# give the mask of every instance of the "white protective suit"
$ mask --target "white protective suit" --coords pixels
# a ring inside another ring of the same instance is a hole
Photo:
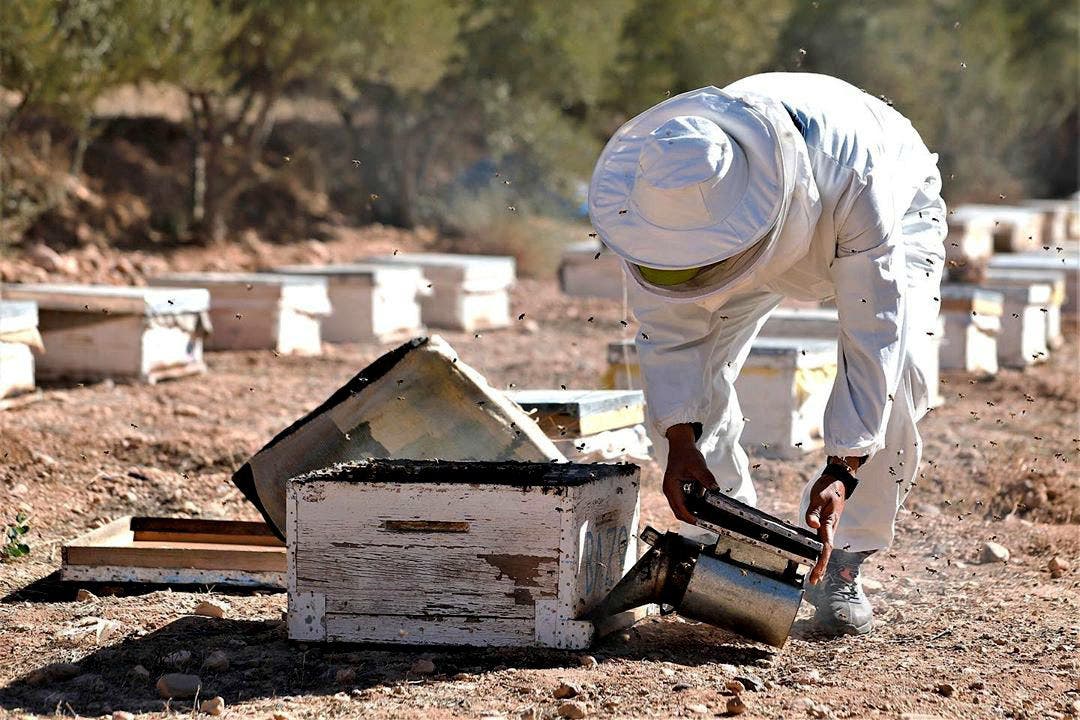
[[[768,108],[773,116],[784,112],[797,131],[801,167],[788,213],[801,213],[802,222],[787,223],[785,248],[799,248],[796,258],[777,256],[778,273],[757,273],[758,284],[715,293],[691,302],[673,302],[628,280],[631,304],[642,329],[636,341],[648,407],[648,429],[660,463],[667,466],[665,430],[678,423],[702,423],[699,446],[721,489],[752,505],[756,500],[747,457],[739,442],[744,422],[733,384],[765,319],[785,296],[809,301],[835,297],[840,322],[837,374],[824,417],[824,451],[831,456],[871,456],[857,473],[860,484],[845,506],[835,545],[853,552],[881,549],[891,544],[896,513],[916,476],[922,451],[916,423],[928,410],[929,394],[922,363],[935,351],[928,335],[935,330],[947,219],[936,162],[908,120],[882,102],[838,79],[812,74],[771,73],[744,78],[723,91]],[[804,517],[815,475],[804,488],[799,519]]]

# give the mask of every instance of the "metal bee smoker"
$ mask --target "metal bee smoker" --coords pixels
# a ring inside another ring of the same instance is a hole
[[[822,545],[813,534],[720,493],[689,484],[685,488],[688,509],[698,518],[698,526],[718,535],[715,544],[704,545],[676,532],[662,533],[647,526],[640,538],[651,547],[589,615],[594,621],[645,604],[656,603],[666,610],[729,630],[747,638],[780,647],[785,643],[799,608],[808,574],[821,555]]]

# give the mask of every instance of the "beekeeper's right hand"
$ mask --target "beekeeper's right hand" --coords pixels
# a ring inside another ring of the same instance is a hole
[[[691,424],[678,424],[670,427],[665,434],[669,444],[668,461],[663,482],[663,491],[675,516],[680,520],[690,524],[696,524],[696,518],[686,507],[683,487],[684,483],[693,482],[710,489],[715,489],[717,484],[705,461],[704,457],[697,447],[694,429]]]

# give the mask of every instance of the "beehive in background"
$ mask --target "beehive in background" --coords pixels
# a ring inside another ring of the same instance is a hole
[[[35,379],[33,348],[41,351],[43,347],[38,329],[37,303],[30,301],[16,301],[0,299],[0,409],[19,403],[21,399],[33,394],[36,388]]]
[[[1025,285],[1011,284],[997,284],[990,280],[984,282],[984,287],[1001,293],[1003,300],[1000,331],[997,340],[998,363],[1005,367],[1022,368],[1037,362],[1048,360],[1047,325],[1046,319],[1047,305],[1051,300],[1053,290],[1049,284],[1036,282]]]
[[[321,351],[321,320],[331,312],[325,279],[321,278],[256,273],[189,272],[166,274],[150,279],[150,284],[159,287],[203,287],[210,292],[210,314],[215,331],[207,341],[207,350],[270,350],[285,354],[318,355]]]
[[[1051,292],[1043,314],[1046,324],[1047,345],[1051,348],[1059,347],[1064,341],[1061,322],[1062,308],[1065,299],[1069,275],[1065,271],[1049,270],[1016,270],[1001,268],[990,268],[986,275],[986,284],[991,287],[1000,288],[1017,286],[1024,287],[1039,283],[1050,285]],[[1076,282],[1077,278],[1073,277],[1072,281]]]
[[[507,327],[511,319],[509,291],[516,279],[515,263],[512,257],[424,253],[402,253],[368,258],[363,262],[420,267],[431,286],[431,294],[420,300],[423,323],[429,327],[469,331]]]
[[[292,479],[288,486],[288,629],[291,640],[492,646],[538,646],[573,649],[586,648],[594,638],[594,624],[579,619],[601,600],[637,559],[639,471],[635,465],[462,462],[387,460],[339,465]]]
[[[989,266],[991,270],[1017,270],[1065,272],[1067,277],[1064,300],[1062,304],[1062,311],[1074,313],[1080,310],[1080,282],[1077,281],[1080,276],[1080,250],[1074,242],[1060,251],[1055,248],[1049,250],[1030,253],[1012,254],[998,254],[992,257]]]
[[[589,240],[571,244],[563,250],[558,271],[559,284],[563,293],[575,297],[593,297],[622,300],[624,295],[624,274],[621,259],[597,240]]]
[[[1037,250],[1042,245],[1042,230],[1043,226],[1042,213],[1034,209],[1020,206],[981,204],[969,204],[956,207],[950,214],[952,220],[965,223],[986,219],[993,223],[993,247],[995,251],[1006,253],[1019,253]]]
[[[421,318],[420,301],[431,294],[427,281],[418,266],[397,266],[369,263],[354,263],[317,266],[296,265],[279,267],[272,270],[276,274],[323,278],[327,283],[331,312],[321,323],[322,340],[333,343],[354,342],[388,342],[422,334],[423,326]]]
[[[91,380],[110,379],[152,382],[206,371],[203,361],[203,341],[210,328],[208,313],[209,295],[205,289],[125,287],[89,285],[36,284],[32,285],[4,285],[0,292],[7,299],[35,301],[37,305],[39,330],[46,351],[36,356],[36,374],[39,379]]]
[[[941,314],[945,323],[945,339],[941,346],[940,363],[942,369],[956,370],[993,376],[998,371],[997,340],[1001,327],[1001,316],[1003,308],[1003,297],[1001,293],[968,284],[946,283],[941,286]]]
[[[608,461],[620,459],[647,460],[649,456],[649,442],[644,426],[644,399],[641,390],[594,390],[526,389],[506,393],[508,397],[519,405],[532,417],[565,457],[575,462]]]

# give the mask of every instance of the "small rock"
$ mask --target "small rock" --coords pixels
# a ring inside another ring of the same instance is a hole
[[[667,667],[663,667],[660,671],[663,676],[670,678],[676,676],[676,671],[672,668]]]
[[[735,675],[734,680],[735,680],[743,684],[746,689],[753,692],[758,692],[764,687],[764,683],[758,676],[747,673]]]
[[[879,593],[884,590],[884,585],[878,580],[871,578],[867,578],[863,577],[861,581],[862,587],[866,594],[871,595]]]
[[[819,719],[830,718],[832,717],[832,710],[830,706],[826,704],[814,704],[809,707],[807,712],[810,717]]]
[[[735,697],[728,698],[726,704],[726,713],[732,716],[744,714],[747,709],[745,704],[742,700],[740,696],[733,696]]]
[[[217,618],[224,618],[227,610],[228,606],[221,602],[217,602],[212,600],[203,600],[198,603],[192,612],[196,615]]]
[[[216,696],[200,703],[199,709],[202,713],[213,716],[219,716],[224,714],[225,708],[225,703],[222,697]]]
[[[708,715],[711,712],[708,706],[704,704],[692,704],[686,706],[685,711],[692,714]]]
[[[799,673],[792,677],[793,682],[800,685],[815,685],[821,682],[821,676],[819,671],[815,669],[810,670]]]
[[[953,696],[955,692],[955,688],[952,684],[946,683],[940,683],[935,686],[934,691],[938,694],[944,697],[949,698]]]
[[[163,664],[171,668],[180,668],[187,665],[191,661],[192,655],[190,651],[186,650],[179,650],[165,656],[162,660]]]
[[[353,667],[339,668],[335,674],[335,682],[339,685],[351,685],[355,683],[356,679],[356,671]]]
[[[206,658],[203,663],[204,668],[213,672],[222,672],[228,669],[230,662],[228,655],[223,650],[213,650]]]
[[[996,563],[1004,563],[1009,561],[1010,557],[1010,552],[1006,547],[995,542],[987,541],[983,546],[980,555],[980,562],[985,564]]]
[[[1064,559],[1059,556],[1055,556],[1049,561],[1047,566],[1052,578],[1056,579],[1065,575],[1070,569],[1070,564]]]
[[[149,680],[150,676],[150,671],[140,664],[133,667],[129,672],[129,674],[138,679],[145,680]]]
[[[559,705],[557,709],[557,713],[559,717],[568,718],[575,720],[585,718],[587,714],[586,706],[581,701],[569,700]]]
[[[566,699],[575,697],[580,694],[581,690],[578,686],[563,679],[558,686],[554,689],[553,696],[557,699]]]
[[[410,672],[415,674],[424,675],[435,673],[435,666],[432,660],[425,658],[419,658],[411,665]]]
[[[518,720],[539,720],[541,716],[536,707],[529,707],[521,711],[518,715]]]
[[[598,660],[594,656],[588,655],[584,655],[579,657],[579,663],[581,667],[589,669],[594,668],[598,666]]]
[[[111,720],[134,720],[136,716],[132,713],[127,711],[119,710],[113,712],[111,716]]]
[[[194,697],[202,687],[201,679],[196,675],[177,673],[169,673],[162,676],[156,683],[156,687],[160,695],[164,698],[178,698],[182,699]]]
[[[738,695],[745,691],[746,689],[745,685],[741,682],[737,680],[728,680],[724,686],[726,691]]]
[[[84,589],[78,589],[75,600],[78,602],[90,602],[96,600],[97,598],[93,593],[88,590]]]
[[[174,415],[184,417],[200,417],[203,413],[201,409],[192,405],[177,405],[173,410]]]
[[[76,664],[59,662],[61,663],[53,663],[34,670],[29,673],[27,680],[28,684],[33,685],[40,685],[57,682],[63,682],[81,675],[81,668]]]

